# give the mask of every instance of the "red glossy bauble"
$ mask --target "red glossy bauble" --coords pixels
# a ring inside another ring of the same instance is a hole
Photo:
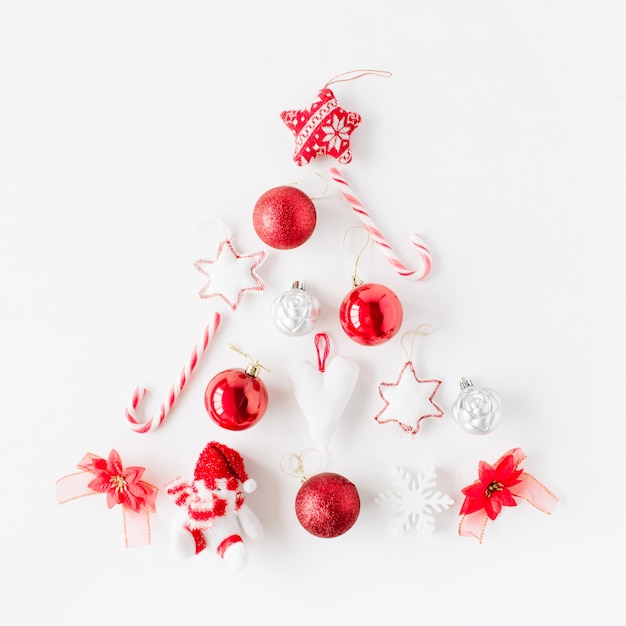
[[[273,248],[280,249],[293,249],[305,243],[311,237],[316,225],[316,212],[314,204],[308,196],[300,190],[291,186],[280,186],[267,191],[258,199],[253,210],[253,225],[257,234],[264,243]]]
[[[205,407],[210,417],[220,426],[226,429],[236,431],[244,430],[254,425],[264,416],[268,403],[268,394],[266,386],[260,378],[249,374],[243,369],[236,368],[223,371],[213,377],[206,387],[205,394]]]
[[[359,516],[360,508],[360,498],[356,486],[346,478],[336,473],[326,472],[317,474],[306,480],[297,493],[295,503],[296,516],[305,530],[318,537],[331,538],[344,534],[353,526]]]
[[[350,338],[360,344],[369,346],[379,344],[388,340],[398,332],[402,324],[403,314],[402,306],[396,294],[390,289],[382,285],[373,283],[365,283],[354,289],[345,297],[340,306],[339,315],[342,328]]]

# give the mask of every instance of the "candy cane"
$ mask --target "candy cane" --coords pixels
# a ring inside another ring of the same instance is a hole
[[[339,184],[343,195],[359,218],[362,224],[375,241],[380,247],[387,260],[398,274],[411,280],[420,280],[424,278],[430,273],[432,265],[431,251],[426,247],[422,239],[416,232],[410,236],[411,243],[417,248],[421,261],[421,271],[411,270],[397,257],[381,232],[375,224],[342,175],[336,167],[332,167],[329,171],[332,178]]]
[[[141,423],[137,420],[136,411],[137,407],[146,393],[146,389],[141,387],[135,389],[130,402],[125,411],[126,418],[132,430],[139,433],[146,433],[157,429],[166,417],[197,366],[200,359],[205,352],[211,339],[218,327],[221,319],[219,313],[215,312],[205,329],[201,338],[193,351],[187,364],[181,373],[178,380],[171,388],[167,398],[153,417],[145,423]]]

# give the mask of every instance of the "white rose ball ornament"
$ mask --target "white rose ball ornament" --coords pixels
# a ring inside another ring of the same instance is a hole
[[[320,312],[320,305],[318,299],[306,292],[303,283],[299,281],[295,281],[290,289],[278,296],[272,303],[271,312],[276,328],[282,333],[289,336],[300,336],[310,333],[313,329]]]
[[[471,434],[487,434],[493,431],[499,424],[501,420],[501,401],[499,395],[492,389],[476,386],[468,379],[462,378],[460,382],[461,391],[451,408],[455,420],[464,431]]]

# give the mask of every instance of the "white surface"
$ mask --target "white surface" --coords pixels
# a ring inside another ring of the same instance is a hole
[[[623,271],[625,136],[624,13],[620,2],[366,2],[46,2],[0,2],[0,340],[4,422],[0,446],[2,531],[3,623],[25,624],[39,618],[65,625],[170,623],[303,624],[419,623],[424,624],[624,624],[624,543],[621,462],[623,443]],[[341,169],[407,265],[413,260],[407,234],[418,230],[434,251],[434,272],[422,283],[403,282],[373,247],[361,258],[359,276],[394,288],[406,307],[402,333],[423,322],[435,327],[413,357],[418,373],[444,380],[438,398],[447,414],[440,420],[427,420],[415,440],[372,420],[379,408],[378,383],[395,380],[405,359],[398,338],[376,348],[360,347],[341,334],[335,311],[350,286],[352,252],[341,245],[345,231],[357,222],[334,186],[316,202],[319,224],[311,240],[295,251],[271,252],[259,270],[267,291],[246,296],[237,312],[197,296],[204,281],[192,262],[212,252],[197,227],[211,217],[227,223],[240,253],[264,249],[250,224],[254,201],[272,186],[298,181],[311,170],[325,175],[333,162],[319,159],[303,170],[291,162],[293,138],[278,116],[283,109],[306,107],[332,75],[361,67],[390,70],[392,78],[367,77],[333,86],[340,104],[364,116],[353,137],[354,162]],[[59,506],[55,500],[54,480],[72,470],[86,451],[105,456],[114,446],[127,464],[146,465],[146,477],[161,485],[178,474],[190,475],[201,448],[217,438],[241,451],[260,487],[247,500],[266,528],[263,542],[251,546],[247,569],[232,575],[212,555],[178,563],[167,546],[174,505],[160,492],[151,548],[123,549],[120,510],[109,511],[98,497]],[[315,357],[312,336],[288,338],[275,331],[268,313],[272,299],[300,279],[322,304],[318,329],[331,334],[331,352],[359,360],[359,384],[331,446],[330,468],[354,480],[363,498],[360,519],[347,534],[334,540],[317,539],[300,528],[292,508],[299,481],[280,471],[280,456],[310,446],[307,426],[290,392],[287,375],[293,361]],[[439,488],[461,502],[460,488],[474,480],[479,459],[492,462],[516,445],[529,455],[524,466],[562,498],[552,517],[521,503],[488,527],[484,544],[456,536],[458,506],[439,515],[432,539],[411,532],[396,538],[373,498],[391,484],[394,464],[414,473],[431,464],[437,468]],[[220,369],[245,365],[229,342],[262,361],[271,404],[262,422],[248,431],[229,434],[210,423],[202,404],[204,385]],[[126,426],[122,412],[135,386],[146,385],[145,416],[154,411],[181,370],[213,307],[221,307],[225,322],[188,386],[159,431],[137,435]],[[498,391],[503,401],[503,424],[491,435],[474,438],[461,431],[449,412],[462,375]]]

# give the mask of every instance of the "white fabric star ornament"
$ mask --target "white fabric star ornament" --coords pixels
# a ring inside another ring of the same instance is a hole
[[[428,466],[414,476],[401,467],[393,467],[393,483],[391,487],[377,496],[375,502],[386,509],[391,517],[391,530],[394,535],[399,535],[411,530],[415,530],[427,534],[433,534],[435,527],[435,520],[434,515],[447,509],[454,504],[453,500],[447,495],[435,490],[436,482],[436,472],[434,467]]]
[[[265,290],[265,284],[257,274],[256,270],[264,260],[267,252],[261,251],[241,255],[235,250],[230,240],[226,239],[219,243],[214,260],[198,259],[193,266],[200,272],[209,278],[208,282],[203,286],[199,293],[200,297],[204,299],[219,297],[234,311],[238,307],[246,291],[259,292]]]
[[[442,408],[434,402],[434,397],[443,381],[436,379],[421,379],[417,376],[412,362],[408,361],[404,365],[396,382],[384,382],[379,385],[379,393],[386,406],[375,416],[375,420],[381,424],[395,421],[405,432],[415,435],[419,432],[420,424],[423,419],[430,418],[440,418],[444,415]]]

